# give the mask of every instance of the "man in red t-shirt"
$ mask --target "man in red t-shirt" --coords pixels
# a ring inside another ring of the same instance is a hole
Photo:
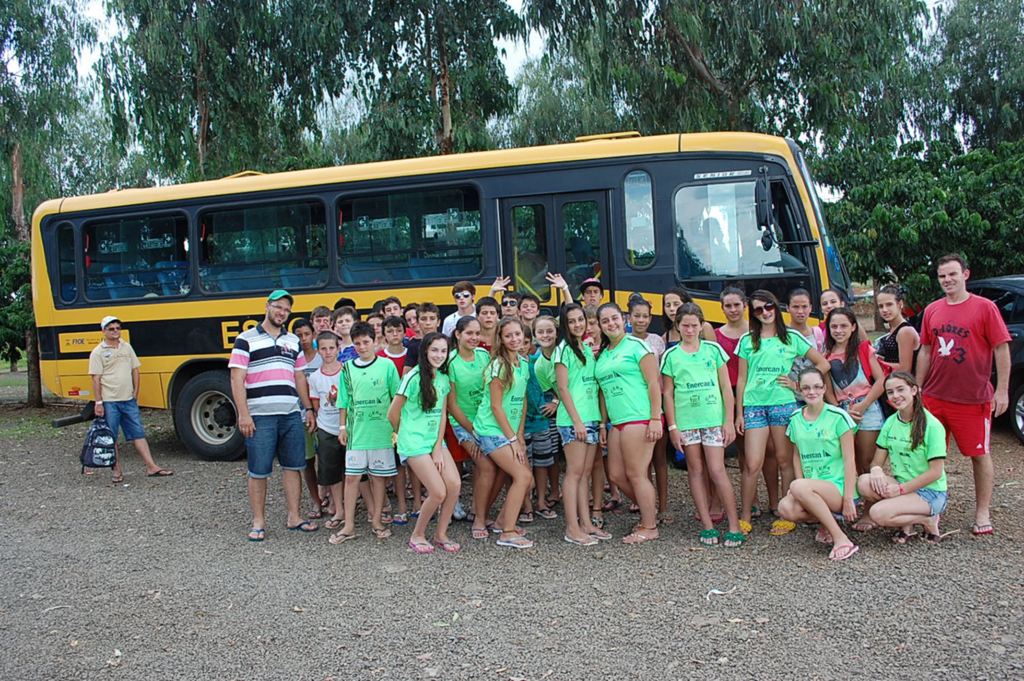
[[[972,460],[976,497],[975,523],[971,533],[978,535],[994,533],[990,512],[994,481],[989,438],[992,418],[1000,416],[1008,407],[1008,388],[1010,368],[1009,332],[995,304],[965,290],[970,273],[962,256],[953,254],[937,260],[938,280],[946,296],[926,307],[921,330],[921,345],[916,372],[917,381],[921,387],[925,406],[946,428],[947,438],[954,437],[961,452]],[[993,390],[991,379],[993,355],[996,363],[997,384]]]

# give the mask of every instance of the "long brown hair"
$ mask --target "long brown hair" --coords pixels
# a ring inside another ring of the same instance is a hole
[[[441,365],[435,369],[429,360],[428,355],[429,347],[438,340],[444,340],[447,348],[447,339],[442,333],[432,332],[423,338],[420,345],[418,361],[417,365],[420,372],[420,397],[421,407],[424,413],[434,409],[438,401],[438,397],[434,381],[437,373],[446,374],[448,361],[447,356]]]
[[[760,350],[762,326],[761,319],[754,313],[754,303],[758,300],[764,303],[772,303],[775,307],[775,320],[774,324],[777,336],[782,343],[789,345],[789,331],[782,318],[780,302],[772,292],[765,290],[756,290],[751,295],[748,302],[749,306],[749,332],[751,337],[752,347],[755,352]]]
[[[523,332],[525,342],[525,327],[519,318],[509,317],[503,317],[496,327],[494,344],[491,351],[491,363],[497,362],[498,370],[497,375],[504,385],[503,393],[511,390],[514,382],[514,369],[513,362],[518,360],[519,356],[517,352],[513,352],[505,347],[502,338],[502,332],[508,325],[517,324]]]
[[[836,340],[832,336],[830,323],[836,315],[846,316],[853,326],[853,330],[847,342],[843,365],[844,371],[848,374],[853,371],[859,361],[859,349],[860,345],[859,326],[855,313],[849,307],[839,307],[829,312],[825,321],[826,325],[825,346],[826,353],[831,353],[836,344]],[[869,382],[872,377],[868,376]]]
[[[911,450],[915,449],[923,443],[927,424],[927,418],[920,389],[914,375],[903,369],[892,373],[885,380],[885,384],[894,379],[903,380],[908,386],[919,389],[913,398],[911,424]]]

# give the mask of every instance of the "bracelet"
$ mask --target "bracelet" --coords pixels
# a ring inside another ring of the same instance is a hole
[[[347,425],[342,424],[342,425],[339,426],[340,431],[341,430],[347,430]]]
[[[93,403],[96,405],[102,405],[103,403],[103,401],[102,400],[98,400]]]
[[[518,437],[515,436],[508,440],[508,441],[510,444],[518,441]]]
[[[903,487],[902,483],[899,483],[898,486],[899,491],[900,495],[904,495],[905,493],[904,487]]]
[[[674,431],[678,429],[677,425],[675,424],[668,426],[668,431]]]

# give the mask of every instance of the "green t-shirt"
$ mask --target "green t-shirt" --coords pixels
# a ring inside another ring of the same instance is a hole
[[[911,450],[912,436],[912,424],[903,422],[897,414],[890,416],[885,422],[877,438],[876,446],[888,451],[893,477],[901,483],[905,483],[928,471],[930,461],[937,458],[947,458],[946,432],[942,424],[929,412],[925,411],[927,422],[924,439],[917,448]],[[947,491],[947,482],[945,470],[937,481],[924,487],[936,491]]]
[[[547,392],[551,391],[557,393],[557,383],[555,371],[555,360],[557,356],[557,347],[550,359],[544,356],[543,350],[539,351],[537,356],[533,363],[536,377],[542,391]]]
[[[589,346],[584,343],[581,349],[585,360],[581,362],[575,353],[564,340],[557,347],[552,359],[554,365],[560,364],[565,366],[568,374],[568,390],[578,414],[583,423],[600,421],[599,389],[595,373],[597,363]],[[571,427],[573,422],[565,406],[560,401],[556,416],[556,425],[562,427]],[[557,381],[554,377],[555,386],[557,392]]]
[[[337,406],[347,410],[348,448],[355,450],[379,449],[392,447],[393,430],[387,416],[391,401],[397,393],[400,381],[395,364],[386,358],[376,357],[368,366],[358,366],[355,359],[343,364],[339,380]]]
[[[811,423],[804,418],[804,409],[799,409],[791,416],[786,434],[798,449],[804,478],[825,480],[836,484],[841,494],[845,491],[845,471],[841,440],[842,434],[854,430],[855,423],[848,413],[837,407],[826,404],[821,414]]]
[[[440,421],[446,396],[450,391],[450,377],[446,374],[437,371],[433,383],[437,396],[437,401],[433,409],[424,412],[421,405],[420,369],[418,365],[405,375],[397,393],[407,398],[402,410],[397,442],[397,453],[404,458],[431,453],[439,437],[441,425]]]
[[[725,350],[715,342],[701,340],[697,352],[691,353],[685,351],[681,345],[674,346],[666,352],[662,359],[661,373],[672,378],[674,383],[673,393],[676,424],[680,430],[722,427],[726,421],[725,406],[718,378],[718,369],[727,364],[729,358]]]
[[[777,383],[778,377],[789,373],[795,358],[805,356],[812,347],[800,333],[791,331],[787,335],[788,343],[784,343],[777,337],[762,338],[759,351],[754,352],[749,332],[743,335],[738,344],[737,355],[747,361],[748,366],[745,393],[743,397],[743,406],[774,406],[795,403],[793,392]]]
[[[449,355],[448,374],[456,393],[456,402],[471,423],[486,389],[484,382],[484,371],[490,360],[490,356],[488,352],[479,347],[474,349],[474,357],[472,361],[468,361],[460,357],[456,349]],[[454,417],[449,414],[449,420],[452,425],[458,425]]]
[[[651,407],[648,394],[648,386],[641,371],[640,362],[642,358],[654,354],[646,342],[628,334],[614,348],[609,347],[602,350],[596,362],[595,373],[600,388],[603,393],[610,422],[614,425],[637,421],[648,421],[651,417]]]
[[[473,422],[475,435],[490,436],[506,435],[501,429],[491,409],[491,400],[490,383],[495,378],[501,378],[505,386],[502,401],[502,408],[510,425],[515,432],[519,431],[523,419],[529,376],[529,360],[519,357],[518,366],[514,366],[511,387],[507,378],[500,376],[502,365],[494,360],[486,367],[483,397],[479,405]]]

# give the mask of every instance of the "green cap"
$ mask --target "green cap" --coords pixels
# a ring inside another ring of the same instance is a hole
[[[282,298],[287,298],[294,305],[294,300],[292,296],[287,291],[282,289],[279,289],[272,292],[268,297],[268,301],[274,301],[278,300]]]

